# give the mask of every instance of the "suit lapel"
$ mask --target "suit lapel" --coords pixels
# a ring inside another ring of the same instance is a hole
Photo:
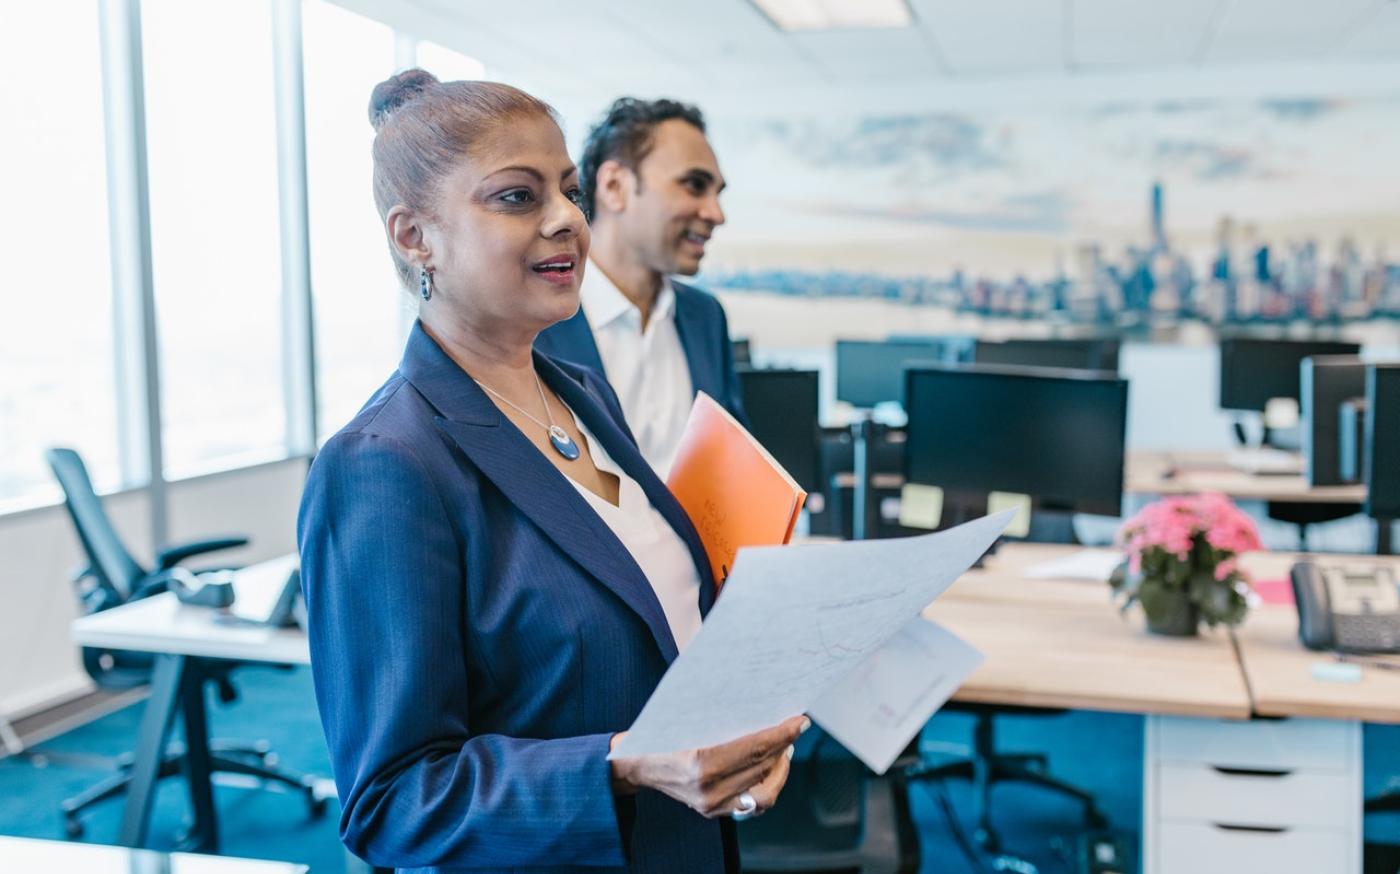
[[[590,395],[585,387],[567,374],[547,358],[536,354],[536,366],[547,384],[564,400],[617,464],[638,483],[652,505],[686,544],[696,565],[701,583],[699,603],[702,616],[707,613],[715,598],[716,591],[707,555],[690,519],[664,483],[660,480],[629,437],[624,434],[599,401]]]
[[[709,378],[719,371],[707,353],[709,348],[705,342],[706,326],[701,312],[697,307],[693,296],[685,285],[671,281],[675,297],[675,326],[688,364],[693,390],[704,392],[712,397],[719,398],[725,395]]]
[[[629,552],[563,474],[503,415],[470,377],[416,324],[410,337],[400,372],[442,415],[435,421],[485,477],[559,548],[618,597],[645,622],[668,664],[676,656],[677,648],[655,592]],[[583,408],[591,408],[592,404],[579,401],[570,405],[584,418]],[[550,364],[551,376],[573,382]]]

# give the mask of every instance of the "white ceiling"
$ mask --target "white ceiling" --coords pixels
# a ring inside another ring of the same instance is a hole
[[[835,101],[888,100],[891,94],[918,95],[970,87],[1006,90],[1024,82],[1064,84],[1148,75],[1204,84],[1249,74],[1263,82],[1314,84],[1320,74],[1400,94],[1400,0],[910,0],[916,26],[894,30],[784,33],[745,0],[346,0],[334,2],[480,59],[493,74],[519,83],[559,103],[593,104],[619,94],[670,95],[733,107],[778,100],[819,109]]]

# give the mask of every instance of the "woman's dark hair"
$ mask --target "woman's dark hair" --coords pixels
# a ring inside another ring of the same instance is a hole
[[[623,96],[612,104],[603,118],[590,131],[579,166],[580,184],[584,199],[584,213],[591,218],[594,214],[597,176],[600,165],[609,160],[615,160],[635,172],[653,146],[653,129],[661,123],[673,119],[682,119],[704,133],[706,125],[702,114],[697,107],[669,99],[645,100]]]
[[[376,132],[373,147],[373,194],[381,219],[398,203],[417,211],[431,211],[437,204],[442,180],[498,126],[522,116],[539,114],[558,121],[556,113],[548,104],[516,88],[501,83],[478,81],[442,82],[422,69],[410,69],[390,77],[374,87],[369,104],[369,119]],[[409,265],[401,259],[391,241],[390,250],[401,282],[408,288],[416,284]]]

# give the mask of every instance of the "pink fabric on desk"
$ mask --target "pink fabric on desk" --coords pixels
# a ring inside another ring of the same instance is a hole
[[[1287,578],[1279,578],[1275,579],[1259,580],[1252,581],[1251,586],[1265,604],[1272,604],[1291,605],[1295,603],[1291,580]]]

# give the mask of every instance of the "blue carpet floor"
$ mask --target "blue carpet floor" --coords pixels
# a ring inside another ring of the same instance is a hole
[[[1076,712],[1054,717],[1008,717],[998,720],[998,746],[1005,751],[1046,751],[1053,773],[1096,794],[1112,825],[1137,851],[1142,811],[1142,719],[1137,716]],[[37,752],[51,756],[47,764],[12,759],[0,760],[0,834],[62,838],[59,802],[110,772],[96,759],[128,751],[142,710],[138,704],[42,744]],[[302,862],[325,874],[344,871],[345,858],[337,838],[338,807],[333,803],[324,819],[310,821],[301,797],[229,787],[215,787],[224,852],[230,855]],[[243,670],[237,677],[243,698],[233,706],[210,705],[211,729],[216,737],[270,740],[287,766],[321,774],[330,773],[307,671]],[[1043,874],[1064,874],[1074,870],[1070,862],[1078,834],[1078,812],[1072,803],[1031,788],[1008,786],[996,789],[994,817],[1008,851],[1029,861]],[[957,847],[936,793],[946,792],[955,812],[969,811],[966,784],[955,780],[942,789],[922,786],[913,790],[913,810],[920,827],[925,872],[949,874],[974,870]],[[1374,795],[1400,774],[1400,726],[1365,727],[1366,793]],[[922,736],[922,749],[929,758],[960,756],[970,743],[971,717],[950,712],[935,717]],[[152,846],[166,848],[187,820],[187,796],[177,779],[162,787],[152,819]],[[121,805],[108,802],[88,815],[85,841],[115,843]],[[1400,815],[1369,817],[1366,834],[1368,842],[1400,845]]]

